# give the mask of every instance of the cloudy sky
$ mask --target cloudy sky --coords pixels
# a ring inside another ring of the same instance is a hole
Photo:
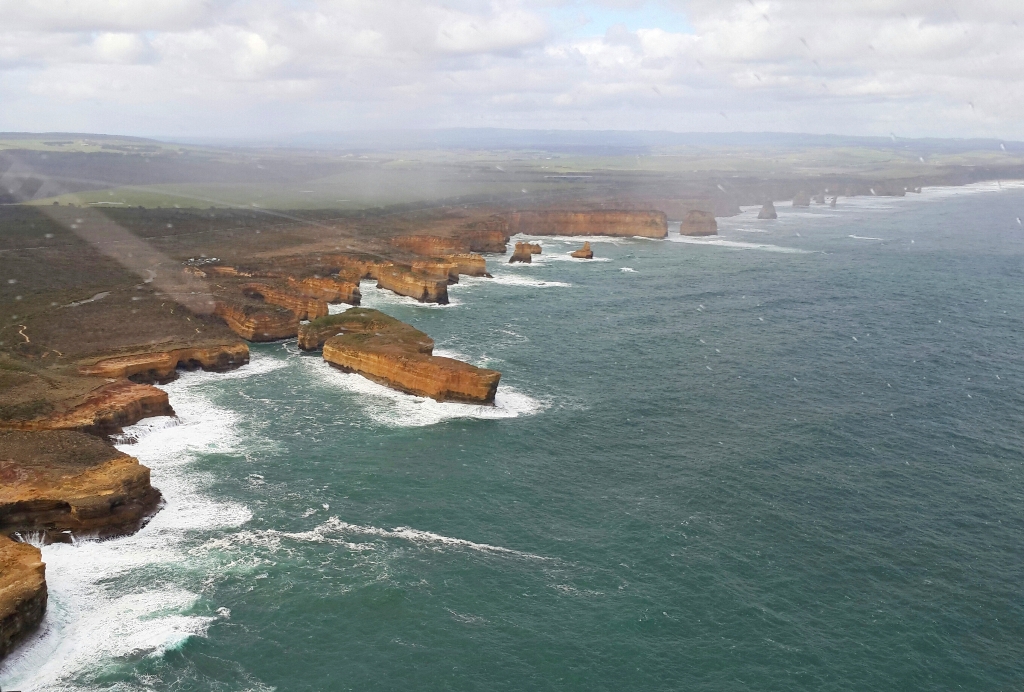
[[[268,0],[0,0],[0,130],[101,132],[159,136],[264,137],[279,134],[373,128],[485,127],[702,131],[774,131],[913,136],[975,136],[1024,139],[1024,0]]]

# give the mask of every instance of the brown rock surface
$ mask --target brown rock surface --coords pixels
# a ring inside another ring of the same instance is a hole
[[[201,369],[220,372],[233,369],[249,362],[249,349],[245,343],[238,342],[216,346],[172,349],[165,351],[146,352],[106,358],[93,363],[79,366],[79,372],[84,375],[121,379],[129,378],[136,382],[167,382],[175,379],[178,366],[188,369]]]
[[[219,300],[216,304],[214,313],[225,321],[230,329],[247,341],[254,342],[266,342],[294,337],[297,333],[299,319],[288,309],[267,305],[254,305],[232,301]]]
[[[592,250],[588,241],[584,243],[582,248],[571,253],[571,257],[582,259],[592,259],[594,255]]]
[[[90,392],[82,402],[65,410],[29,419],[14,419],[2,421],[0,428],[34,431],[47,430],[75,430],[100,434],[109,434],[119,432],[123,426],[134,424],[143,418],[155,416],[173,416],[174,412],[169,403],[167,393],[153,386],[124,380],[105,385]]]
[[[73,535],[110,536],[135,532],[157,508],[161,494],[150,485],[150,470],[98,437],[66,430],[37,432],[0,431],[0,534],[41,535],[46,541],[67,541]]]
[[[435,259],[429,260],[416,260],[411,263],[411,268],[413,272],[419,274],[438,280],[443,280],[450,284],[458,283],[459,272],[458,269],[458,264],[445,258],[444,260]]]
[[[810,195],[804,191],[800,191],[793,199],[792,206],[795,207],[809,207],[811,202]]]
[[[509,259],[509,263],[514,263],[518,262],[527,263],[532,263],[532,257],[533,253],[529,243],[517,242],[513,254]]]
[[[43,618],[47,602],[47,589],[45,581],[45,569],[39,548],[0,536],[0,661],[20,642],[36,628]]]
[[[390,290],[400,295],[412,297],[421,302],[429,302],[441,304],[448,304],[448,280],[434,278],[430,276],[418,273],[406,268],[394,265],[382,267],[377,271],[378,288]]]
[[[769,201],[764,203],[764,204],[758,215],[757,219],[777,219],[778,217],[776,210],[772,201]]]
[[[717,222],[713,214],[707,211],[695,210],[689,210],[681,223],[679,233],[685,236],[708,236],[717,234]]]
[[[502,230],[484,230],[480,231],[472,231],[461,235],[469,242],[469,251],[477,253],[506,253],[509,240],[509,234]]]
[[[327,339],[342,334],[361,334],[383,332],[403,326],[408,327],[394,318],[376,310],[365,308],[354,308],[341,313],[321,318],[300,326],[298,344],[301,349],[308,351],[321,350]],[[431,354],[435,342],[426,335],[420,332],[418,338],[409,340],[422,353]]]
[[[464,253],[451,255],[447,259],[456,263],[458,274],[470,276],[487,276],[486,259],[481,255],[473,253]]]
[[[298,292],[331,304],[346,303],[353,305],[359,305],[361,298],[359,286],[357,282],[345,280],[339,277],[332,276],[322,277],[308,277],[300,279],[290,276],[286,278],[289,286]]]
[[[242,293],[248,297],[263,301],[269,304],[285,308],[294,314],[298,320],[315,319],[330,313],[326,301],[265,283],[250,283],[243,286]]]
[[[496,371],[479,368],[457,360],[432,355],[433,342],[427,335],[408,325],[376,311],[368,310],[355,313],[351,310],[331,317],[334,321],[330,328],[344,329],[343,334],[327,339],[323,346],[323,358],[346,372],[354,372],[398,390],[443,401],[455,401],[492,405],[501,374]]]
[[[588,235],[663,238],[667,236],[667,217],[663,212],[651,211],[598,210],[594,211],[538,211],[516,212],[509,215],[509,230],[511,234],[523,233],[529,235]]]

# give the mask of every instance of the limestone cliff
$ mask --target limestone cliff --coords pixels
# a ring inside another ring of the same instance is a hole
[[[42,620],[47,602],[47,589],[45,581],[45,569],[39,549],[31,545],[15,542],[0,535],[0,661],[21,641],[33,632]]]
[[[534,254],[531,249],[529,243],[517,242],[513,254],[509,259],[509,263],[514,263],[518,262],[527,263],[532,263],[532,255]]]
[[[123,426],[131,425],[146,417],[161,416],[173,416],[174,412],[169,403],[167,393],[153,386],[123,380],[105,385],[92,391],[79,403],[64,410],[28,420],[10,420],[3,423],[0,428],[31,431],[50,430],[75,430],[99,434],[109,434],[119,432]]]
[[[470,276],[488,276],[485,258],[481,255],[473,253],[463,253],[459,254],[454,254],[446,257],[457,265],[458,274]]]
[[[361,300],[361,295],[358,283],[353,281],[348,281],[336,276],[296,278],[289,275],[286,280],[291,288],[297,292],[331,304],[344,303],[358,306]]]
[[[679,234],[686,236],[708,236],[717,234],[717,222],[713,214],[710,212],[698,210],[689,210],[682,221],[680,227]]]
[[[265,342],[294,337],[297,332],[299,318],[288,309],[267,305],[251,305],[233,301],[218,300],[215,305],[214,313],[226,322],[229,328],[244,339],[251,342]]]
[[[433,279],[445,281],[450,284],[458,283],[459,272],[458,269],[458,264],[445,258],[445,260],[418,260],[411,262],[411,268],[413,272]]]
[[[764,204],[758,215],[757,219],[777,219],[778,217],[776,210],[772,201],[766,201]]]
[[[249,362],[249,350],[246,344],[240,342],[235,343],[204,347],[182,348],[133,354],[108,358],[80,366],[78,371],[84,375],[120,379],[128,378],[136,382],[169,382],[176,378],[176,368],[197,369],[220,372],[236,368]]]
[[[284,308],[294,314],[298,320],[316,319],[329,313],[329,309],[326,302],[313,297],[264,283],[249,283],[242,287],[243,294],[251,298]]]
[[[406,326],[394,318],[376,310],[364,308],[349,309],[342,313],[321,318],[299,326],[298,346],[303,350],[310,351],[321,350],[327,339],[340,334],[360,334],[384,332]],[[406,343],[420,352],[428,354],[432,353],[434,342],[427,335],[420,332],[418,337],[407,336]]]
[[[588,241],[584,243],[582,248],[571,253],[572,258],[585,259],[593,259],[594,254],[592,250]]]
[[[398,266],[390,265],[380,268],[377,273],[378,288],[390,290],[400,295],[409,296],[421,302],[429,302],[441,304],[448,304],[448,280],[435,278]]]
[[[428,336],[410,326],[381,313],[368,310],[350,317],[347,324],[345,318],[350,311],[331,317],[338,318],[330,327],[345,330],[339,335],[327,339],[323,346],[323,356],[326,361],[346,372],[354,372],[398,390],[443,401],[455,401],[492,405],[501,374],[496,371],[479,368],[457,360],[432,355],[433,343]]]
[[[157,508],[161,494],[150,485],[150,471],[134,458],[117,450],[101,438],[77,432],[52,430],[39,432],[0,431],[0,535],[37,535],[48,541],[68,541],[73,535],[105,537],[135,532]]]
[[[465,233],[461,236],[469,243],[468,251],[478,253],[506,253],[509,237],[508,233],[502,230],[482,230]]]
[[[663,238],[667,236],[667,216],[661,211],[595,210],[574,212],[570,211],[539,211],[515,212],[509,215],[509,231],[513,234],[522,233],[528,235],[588,235]]]

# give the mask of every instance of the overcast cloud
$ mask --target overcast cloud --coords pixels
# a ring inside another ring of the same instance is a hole
[[[976,136],[1024,139],[1024,41],[1022,0],[947,2],[940,0],[665,0],[661,2],[540,0],[144,0],[0,0],[0,130],[51,130],[175,136],[254,136],[382,127],[515,127],[700,131],[793,131],[912,136]]]

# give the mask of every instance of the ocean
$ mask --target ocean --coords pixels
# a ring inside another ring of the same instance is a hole
[[[495,408],[440,403],[394,392],[331,367],[291,342],[253,346],[251,364],[229,374],[187,373],[166,387],[179,418],[147,420],[126,430],[119,447],[150,467],[167,504],[145,529],[130,538],[44,547],[51,602],[43,629],[0,667],[0,687],[23,690],[1009,690],[1024,687],[1024,227],[1024,185],[1003,182],[945,189],[899,198],[840,198],[838,208],[779,206],[779,221],[757,221],[757,208],[720,221],[720,237],[662,240],[590,238],[597,261],[568,258],[584,239],[548,238],[532,266],[488,260],[494,279],[464,279],[452,288],[450,306],[423,306],[364,285],[364,305],[380,308],[432,335],[440,353],[503,371]]]

